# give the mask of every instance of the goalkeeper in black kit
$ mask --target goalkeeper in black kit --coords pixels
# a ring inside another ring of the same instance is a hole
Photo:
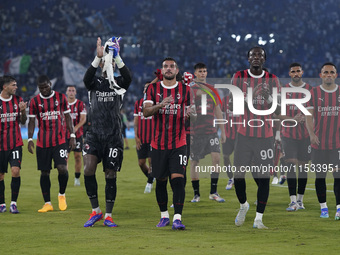
[[[112,216],[112,212],[116,196],[116,173],[120,170],[123,158],[122,120],[119,113],[122,102],[123,96],[130,84],[132,79],[129,69],[126,67],[119,54],[120,49],[119,44],[120,38],[112,37],[102,46],[100,37],[97,38],[97,54],[91,65],[86,72],[83,80],[86,87],[89,92],[89,113],[91,121],[91,125],[89,130],[86,135],[86,139],[83,148],[84,174],[86,191],[91,203],[92,211],[88,220],[83,227],[90,227],[103,218],[103,214],[99,206],[98,197],[96,176],[95,176],[97,164],[102,161],[106,183],[105,190],[106,211],[104,218],[104,226],[113,227],[117,226],[113,221]],[[114,70],[116,64],[119,69],[121,76],[117,77],[113,76]],[[102,74],[100,77],[95,75],[98,65],[102,70]]]

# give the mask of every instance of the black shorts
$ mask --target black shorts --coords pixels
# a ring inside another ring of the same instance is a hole
[[[103,160],[103,170],[108,169],[116,171],[120,171],[123,158],[123,140],[121,136],[113,135],[98,135],[91,132],[86,133],[86,141],[83,147],[83,156],[87,155],[85,154],[95,155],[97,158],[99,164]]]
[[[296,159],[300,161],[303,161],[308,162],[311,158],[311,152],[310,137],[300,140],[284,137],[282,137],[282,141],[283,153],[285,159]]]
[[[82,136],[78,138],[76,138],[76,146],[74,150],[72,151],[77,152],[82,152],[83,144],[83,136]],[[69,143],[70,139],[66,139],[67,150],[69,154],[71,150],[71,148],[70,150]]]
[[[231,155],[233,153],[235,145],[235,139],[227,138],[225,143],[222,143],[223,156],[224,155]]]
[[[320,150],[312,148],[312,154],[311,152],[312,158],[312,163],[315,164],[333,164],[333,166],[337,166],[336,165],[340,167],[340,147],[339,149],[325,150]]]
[[[20,147],[13,148],[12,150],[2,151],[0,151],[0,173],[7,173],[8,166],[8,162],[9,163],[11,167],[17,167],[21,168],[22,156],[22,146],[18,146]]]
[[[188,160],[186,154],[187,150],[186,145],[175,149],[167,150],[161,150],[152,148],[151,154],[152,166],[152,173],[153,177],[158,178],[165,178],[169,176],[174,173],[182,174],[185,175],[185,171]]]
[[[237,133],[235,141],[234,164],[234,166],[250,166],[252,165],[273,166],[274,162],[274,137],[263,138],[251,137],[244,136],[239,133]]]
[[[151,147],[150,143],[144,143],[140,145],[142,146],[141,147],[139,151],[137,148],[137,153],[138,159],[145,159],[150,157],[151,155]]]
[[[64,143],[53,147],[46,148],[42,148],[37,146],[36,149],[37,164],[38,170],[45,171],[47,171],[52,169],[52,158],[54,162],[54,168],[55,168],[59,165],[67,165],[67,150],[66,143]]]
[[[213,134],[201,135],[194,135],[193,137],[190,152],[191,150],[191,159],[197,161],[198,161],[203,158],[208,154],[215,152],[220,153],[220,142],[217,133]]]

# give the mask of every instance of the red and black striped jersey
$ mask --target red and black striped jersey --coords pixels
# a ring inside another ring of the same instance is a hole
[[[202,134],[210,134],[217,133],[217,127],[214,127],[215,111],[216,108],[215,101],[211,98],[212,97],[204,92],[202,93],[206,95],[207,102],[206,103],[206,114],[202,116],[202,97],[200,92],[202,91],[198,85],[193,85],[191,87],[194,94],[196,111],[197,113],[197,117],[195,121],[191,130],[191,134],[197,135]]]
[[[314,87],[311,92],[311,99],[307,105],[307,109],[314,109],[313,115],[314,121],[314,132],[319,139],[320,143],[319,146],[315,145],[312,145],[313,148],[322,150],[339,149],[340,147],[340,94],[340,88],[337,84],[335,89],[331,91],[326,90],[321,86]]]
[[[0,151],[7,151],[19,146],[22,146],[23,144],[21,133],[19,125],[20,121],[20,115],[19,102],[24,101],[20,96],[12,95],[9,99],[5,99],[0,96]]]
[[[44,148],[53,147],[57,145],[65,143],[65,128],[62,126],[66,125],[64,119],[64,113],[70,113],[70,109],[65,95],[59,92],[53,91],[51,95],[47,97],[45,97],[40,94],[34,97],[30,100],[29,113],[29,117],[36,117],[38,122],[39,132],[36,146]]]
[[[143,114],[143,103],[144,99],[142,98],[135,102],[134,113],[134,117],[138,117],[138,121],[137,134],[135,134],[141,141],[141,143],[150,143],[151,141],[151,130],[152,120],[152,116],[148,117],[145,118]]]
[[[149,85],[144,98],[144,103],[151,103],[155,105],[161,103],[163,99],[172,95],[174,100],[168,105],[160,109],[157,113],[153,115],[152,124],[152,129],[151,146],[155,149],[159,149],[163,150],[168,149],[174,149],[186,145],[185,114],[186,110],[186,106],[189,106],[194,103],[190,98],[190,87],[185,85],[180,82],[176,82],[176,84],[170,87],[165,86],[162,82],[158,82]]]
[[[80,122],[80,118],[81,114],[87,114],[87,112],[85,104],[80,100],[76,99],[73,103],[67,103],[69,104],[70,112],[71,117],[73,121],[73,125],[74,127]],[[78,138],[82,136],[83,134],[83,126],[81,126],[77,131],[75,134],[76,134],[76,138]],[[64,127],[66,130],[66,138],[68,139],[70,138],[70,134],[66,127],[66,125],[64,125]]]
[[[251,112],[247,104],[246,103],[245,108],[244,115],[240,115],[237,119],[237,132],[245,136],[256,137],[261,138],[265,138],[273,136],[273,132],[272,121],[269,119],[273,119],[272,114],[268,115],[257,115]],[[247,89],[250,87],[254,89],[258,84],[265,84],[269,85],[270,91],[272,94],[273,88],[277,88],[279,94],[279,87],[280,87],[278,79],[274,74],[269,73],[265,71],[260,75],[255,75],[251,74],[249,69],[245,70],[239,71],[234,74],[232,81],[233,84],[241,89],[246,99],[247,97]],[[253,98],[253,105],[255,109],[260,110],[266,110],[270,109],[270,106],[264,98],[260,94],[255,98]]]
[[[232,111],[229,108],[229,104],[230,98],[229,94],[222,99],[222,106],[221,110],[225,113],[225,117],[227,122],[224,126],[225,126],[225,132],[226,138],[233,139],[235,139],[236,135],[236,125],[234,124],[237,120],[237,117],[234,116]]]
[[[309,137],[309,135],[306,127],[305,122],[301,123],[298,123],[296,127],[288,126],[289,125],[282,126],[281,132],[282,136],[298,140],[301,140],[305,138]],[[287,105],[286,108],[286,116],[291,118],[292,119],[298,114],[302,114],[302,113],[298,108],[296,105]],[[289,99],[300,99],[304,97],[305,97],[305,95],[301,93],[287,93],[286,98]],[[302,85],[297,88],[303,88],[308,90],[311,91],[313,87],[307,83],[303,83]],[[282,87],[294,88],[295,86],[290,83],[287,84]],[[306,104],[303,105],[306,106]]]

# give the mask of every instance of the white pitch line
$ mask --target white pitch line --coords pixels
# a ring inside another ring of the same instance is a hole
[[[271,185],[275,187],[288,188],[288,186],[282,185]],[[309,190],[314,191],[317,189],[311,188],[305,188],[305,190]],[[326,192],[334,193],[334,191],[332,190],[326,190]]]

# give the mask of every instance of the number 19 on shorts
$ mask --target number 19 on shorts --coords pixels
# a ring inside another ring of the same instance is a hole
[[[187,156],[185,155],[181,155],[180,153],[179,157],[180,165],[182,165],[186,166],[187,164]]]

